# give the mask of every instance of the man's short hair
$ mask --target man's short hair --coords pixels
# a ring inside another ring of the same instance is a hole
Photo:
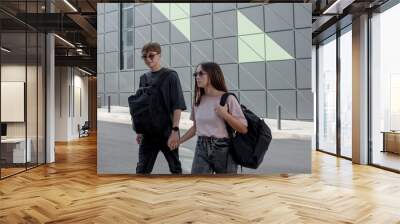
[[[143,47],[142,50],[142,54],[146,54],[151,51],[156,52],[159,54],[161,54],[161,47],[159,43],[155,42],[148,42],[150,43],[146,43]]]

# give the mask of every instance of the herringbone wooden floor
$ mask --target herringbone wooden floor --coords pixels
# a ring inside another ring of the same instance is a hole
[[[313,152],[313,173],[309,175],[246,176],[232,177],[172,177],[168,176],[144,177],[123,175],[111,176],[97,176],[96,171],[96,141],[95,136],[66,144],[56,144],[56,163],[40,167],[7,179],[0,181],[0,223],[172,223],[309,223],[400,223],[400,175],[368,166],[351,165],[351,162],[318,152]]]

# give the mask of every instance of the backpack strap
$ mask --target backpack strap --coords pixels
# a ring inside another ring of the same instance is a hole
[[[234,96],[237,100],[237,96],[233,93],[229,92],[224,93],[221,97],[220,104],[222,106],[224,106],[226,103],[227,100],[229,96],[230,95]]]
[[[235,94],[230,92],[228,92],[224,93],[221,97],[220,104],[221,106],[225,106],[226,103],[229,96],[232,95],[237,99],[236,95]],[[230,126],[225,120],[225,125],[230,139],[232,139],[234,136],[234,131],[232,127],[230,127]]]
[[[171,70],[170,70],[166,68],[162,68],[163,70],[160,76],[159,80],[157,80],[157,82],[153,84],[154,83],[150,84],[161,92],[161,99],[163,103],[162,104],[165,110],[169,113],[170,113],[170,110],[168,106],[165,98],[164,97],[162,92],[160,88],[161,86],[169,75],[169,74]],[[170,117],[171,126],[172,128],[173,122],[173,115],[172,115],[168,117]]]
[[[230,95],[232,95],[238,100],[237,96],[233,93],[229,92],[224,93],[221,97],[220,104],[222,106],[224,106],[225,105],[227,100]],[[230,139],[233,139],[234,135],[233,136],[234,131],[232,127],[230,127],[230,125],[226,122],[225,121],[226,128]],[[241,164],[240,167],[240,172],[243,173],[243,168]]]

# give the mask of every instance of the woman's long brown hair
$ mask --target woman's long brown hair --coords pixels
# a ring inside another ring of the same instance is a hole
[[[225,81],[223,73],[220,67],[217,63],[211,62],[204,62],[197,65],[196,69],[200,66],[203,71],[207,73],[210,81],[210,84],[216,89],[220,91],[227,92],[228,92]],[[195,79],[195,91],[194,98],[195,106],[199,105],[201,101],[201,97],[205,94],[205,92],[204,88],[202,88],[198,87],[197,82]]]

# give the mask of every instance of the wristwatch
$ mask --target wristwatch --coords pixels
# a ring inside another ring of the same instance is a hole
[[[179,127],[176,126],[171,129],[174,131],[175,131],[179,132]]]

